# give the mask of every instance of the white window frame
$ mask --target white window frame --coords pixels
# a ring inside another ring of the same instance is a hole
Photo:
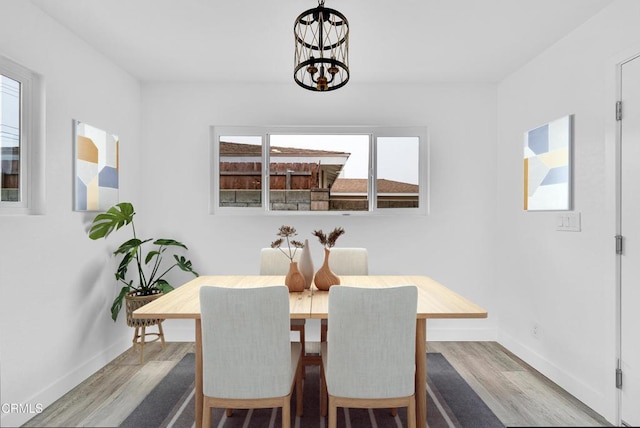
[[[210,213],[215,214],[242,215],[328,215],[355,216],[388,215],[429,215],[429,144],[426,126],[395,126],[391,127],[373,126],[212,126],[210,130],[211,145],[210,208]],[[369,194],[368,198],[369,206],[368,211],[302,211],[270,210],[268,202],[270,165],[269,148],[270,135],[369,135]],[[219,198],[220,194],[219,165],[220,160],[219,151],[220,136],[251,136],[262,137],[262,207],[221,207]],[[376,142],[378,137],[419,137],[419,208],[377,208],[377,186],[376,167],[377,163]]]
[[[20,201],[0,201],[0,215],[25,214],[42,214],[44,206],[44,145],[43,141],[44,131],[44,83],[42,77],[36,73],[5,57],[0,54],[0,74],[1,74],[21,83],[20,121]]]

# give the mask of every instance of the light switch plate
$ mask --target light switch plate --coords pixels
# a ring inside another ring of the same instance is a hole
[[[581,232],[581,216],[580,212],[566,212],[557,214],[556,221],[556,230],[560,231]]]

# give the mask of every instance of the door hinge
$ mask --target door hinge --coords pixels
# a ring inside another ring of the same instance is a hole
[[[618,389],[622,389],[622,370],[619,368],[617,368],[616,371],[616,388]]]
[[[622,119],[622,101],[617,101],[616,104],[616,121],[621,121]]]
[[[616,243],[615,247],[616,251],[616,255],[622,255],[623,253],[623,236],[621,235],[616,235],[615,238]]]

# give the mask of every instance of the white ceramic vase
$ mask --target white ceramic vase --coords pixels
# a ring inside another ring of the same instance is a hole
[[[301,252],[299,261],[298,262],[298,267],[305,279],[305,288],[309,289],[313,281],[314,273],[314,267],[310,252],[308,240],[305,238],[304,247]]]

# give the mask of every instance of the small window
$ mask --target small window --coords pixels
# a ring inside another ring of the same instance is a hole
[[[262,139],[258,136],[225,135],[220,137],[218,149],[219,157],[219,207],[262,207]]]
[[[1,190],[0,201],[5,202],[19,202],[23,199],[21,195],[21,118],[21,82],[0,73],[0,136],[1,158]]]
[[[42,188],[37,186],[44,176],[44,163],[43,148],[40,141],[41,129],[37,126],[43,123],[41,102],[43,98],[42,80],[38,75],[0,55],[0,213],[5,214],[37,213],[42,207]]]
[[[411,208],[420,208],[420,166],[418,161],[420,157],[420,139],[417,135],[410,137],[378,137],[376,146],[377,150],[376,177],[376,203],[378,209]]]
[[[425,128],[408,128],[342,127],[312,128],[212,127],[212,213],[223,213],[354,214],[388,214],[393,212],[423,214],[427,213],[427,145]]]

